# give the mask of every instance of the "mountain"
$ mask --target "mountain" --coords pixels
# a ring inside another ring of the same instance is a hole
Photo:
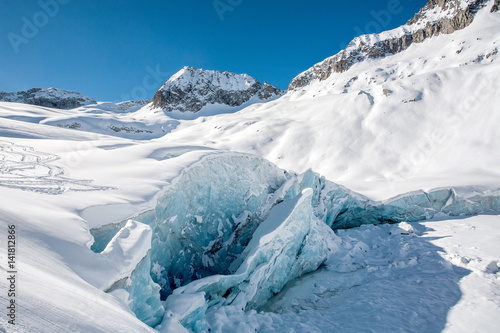
[[[334,73],[341,73],[347,71],[356,63],[370,59],[381,58],[404,51],[414,43],[420,43],[440,34],[450,34],[458,30],[463,29],[471,24],[478,10],[485,6],[488,0],[430,0],[417,14],[404,25],[395,29],[377,34],[363,35],[352,40],[346,48],[337,54],[317,64],[293,79],[289,86],[290,91],[302,88],[315,80],[325,80]],[[496,3],[492,8],[496,8]]]
[[[252,99],[259,101],[266,101],[281,96],[284,92],[266,82],[263,84],[247,74],[239,74],[209,70],[198,69],[191,67],[184,67],[165,82],[165,84],[158,90],[153,99],[153,107],[162,109],[168,112],[176,110],[182,112],[198,112],[206,106],[210,104],[218,104],[231,107],[236,107],[248,102]]]
[[[494,1],[484,2],[480,5],[465,1],[430,1],[417,17],[431,17],[433,7],[437,15],[424,26],[446,27],[457,10],[460,17],[470,17],[472,21],[464,28],[449,34],[442,33],[430,36],[423,42],[410,44],[406,49],[382,54],[376,46],[387,44],[377,42],[396,40],[388,37],[400,34],[409,29],[407,25],[376,35],[360,36],[346,49],[354,55],[357,45],[376,45],[364,48],[354,57],[346,57],[347,51],[328,59],[295,78],[287,94],[276,100],[259,105],[253,105],[235,114],[220,115],[190,126],[180,126],[166,137],[175,142],[205,145],[216,148],[240,151],[262,156],[283,168],[303,172],[310,168],[350,188],[383,198],[408,190],[421,188],[426,183],[432,186],[445,186],[451,183],[474,184],[499,184],[500,157],[494,147],[500,143],[500,137],[496,124],[500,122],[499,102],[500,72],[499,52],[500,38],[500,13],[491,11]],[[349,65],[338,71],[334,70],[337,59],[349,59]],[[449,10],[441,10],[440,3]]]
[[[96,101],[91,98],[76,92],[53,88],[33,88],[29,90],[17,92],[0,92],[0,101],[22,103],[35,105],[59,109],[71,109],[90,104],[96,103]]]

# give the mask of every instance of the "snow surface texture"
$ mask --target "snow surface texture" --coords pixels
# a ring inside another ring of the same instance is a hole
[[[399,332],[496,332],[500,310],[497,301],[499,296],[492,296],[499,287],[500,275],[489,270],[489,266],[498,264],[499,216],[480,216],[459,220],[443,220],[376,226],[367,225],[360,228],[338,231],[331,241],[333,249],[325,266],[286,285],[283,291],[270,300],[261,312],[251,311],[244,312],[233,306],[212,310],[205,317],[213,332],[314,332]]]
[[[0,140],[0,186],[14,188],[24,190],[50,194],[59,194],[68,191],[86,191],[105,190],[110,188],[92,185],[91,180],[78,180],[65,177],[63,169],[50,163],[57,160],[59,156],[37,151],[32,147],[16,145],[12,142]]]

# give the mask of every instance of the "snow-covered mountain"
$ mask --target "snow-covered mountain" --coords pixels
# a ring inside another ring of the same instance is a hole
[[[341,73],[350,69],[354,64],[369,59],[378,59],[404,51],[414,43],[421,43],[428,39],[441,34],[450,34],[471,24],[477,11],[485,6],[488,0],[431,0],[411,19],[404,25],[395,29],[377,34],[363,35],[352,40],[346,48],[337,54],[315,65],[311,68],[297,76],[290,84],[289,89],[294,90],[300,89],[315,80],[325,80],[334,73]]]
[[[33,88],[26,91],[22,91],[14,93],[4,92],[0,92],[0,101],[9,102],[23,103],[59,109],[71,109],[90,104],[96,103],[96,101],[89,97],[83,95],[77,92],[74,92],[61,89],[51,88]]]
[[[239,74],[209,70],[198,69],[190,67],[184,67],[165,82],[155,95],[153,99],[153,108],[161,108],[167,111],[194,112],[198,112],[203,109],[206,105],[215,104],[232,107],[238,107],[248,102],[253,99],[257,102],[266,101],[281,96],[284,92],[266,82],[262,84],[257,80],[246,74]]]
[[[500,11],[493,10],[499,1],[431,0],[407,25],[388,32],[356,38],[347,49],[298,76],[287,93],[277,99],[281,92],[248,76],[185,68],[166,82],[155,100],[170,99],[171,110],[149,102],[101,103],[65,110],[0,101],[0,230],[16,230],[15,257],[7,246],[0,247],[1,267],[11,259],[17,285],[0,279],[1,304],[11,303],[7,290],[16,288],[16,332],[362,332],[496,332],[500,324],[500,233],[499,229],[500,193],[500,108]],[[0,316],[0,331],[11,332],[10,316]],[[334,70],[345,59],[343,70]]]
[[[297,85],[281,98],[264,104],[251,106],[235,114],[228,114],[206,119],[204,123],[190,124],[182,123],[167,138],[176,142],[191,143],[261,155],[283,168],[302,172],[310,168],[353,189],[384,198],[428,184],[433,187],[455,184],[499,184],[500,157],[495,147],[500,144],[500,137],[496,124],[500,122],[500,113],[498,107],[500,81],[499,74],[500,17],[498,12],[491,13],[493,1],[484,3],[473,16],[474,20],[465,28],[450,34],[439,34],[419,43],[412,43],[406,50],[376,58],[362,58],[344,71],[338,72],[320,69],[316,72],[330,74],[321,79],[302,74],[298,77],[309,77],[301,88]],[[406,25],[386,33],[364,36],[355,40],[359,43],[404,32]],[[469,8],[470,1],[462,1],[459,8]],[[435,12],[446,16],[449,11],[439,11]],[[431,1],[425,8],[433,7],[435,2]],[[440,22],[440,16],[435,16],[433,22]],[[372,193],[369,189],[376,185],[377,190]],[[438,2],[445,5],[455,1]],[[315,67],[307,72],[315,73]],[[463,177],[455,177],[458,171]]]

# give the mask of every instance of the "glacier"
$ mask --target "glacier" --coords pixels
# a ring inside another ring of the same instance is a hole
[[[202,332],[210,329],[203,320],[205,313],[208,309],[230,306],[243,310],[257,309],[266,303],[269,298],[280,291],[286,283],[304,274],[315,270],[326,261],[328,252],[327,234],[331,236],[332,230],[315,218],[311,204],[313,189],[307,189],[293,199],[285,201],[275,206],[271,211],[267,219],[261,223],[254,233],[250,242],[241,255],[245,258],[233,275],[215,275],[198,280],[175,290],[173,294],[169,296],[166,302],[166,308],[169,315],[165,317],[164,322],[170,326],[170,321],[179,321],[184,326],[195,332]],[[186,308],[178,307],[178,303],[191,305]]]
[[[206,331],[209,327],[204,319],[207,314],[221,308],[235,308],[239,310],[258,310],[287,283],[322,266],[335,246],[334,230],[379,224],[420,221],[446,216],[452,217],[467,216],[488,212],[500,211],[500,189],[461,187],[410,192],[384,201],[375,201],[328,180],[311,170],[298,174],[281,169],[261,157],[239,153],[218,152],[207,155],[183,171],[158,197],[155,208],[135,216],[134,220],[91,230],[94,237],[94,251],[110,256],[117,244],[126,249],[136,243],[142,244],[128,270],[120,276],[114,275],[113,284],[104,289],[127,303],[138,318],[154,328],[161,322],[160,331],[170,327],[185,327],[194,332]],[[134,229],[142,230],[146,237],[134,236]],[[116,261],[124,261],[121,257],[113,255]]]

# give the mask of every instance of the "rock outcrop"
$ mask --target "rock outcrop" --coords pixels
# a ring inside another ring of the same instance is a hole
[[[495,0],[494,4],[491,9],[490,12],[493,13],[497,12],[500,7],[500,0]]]

